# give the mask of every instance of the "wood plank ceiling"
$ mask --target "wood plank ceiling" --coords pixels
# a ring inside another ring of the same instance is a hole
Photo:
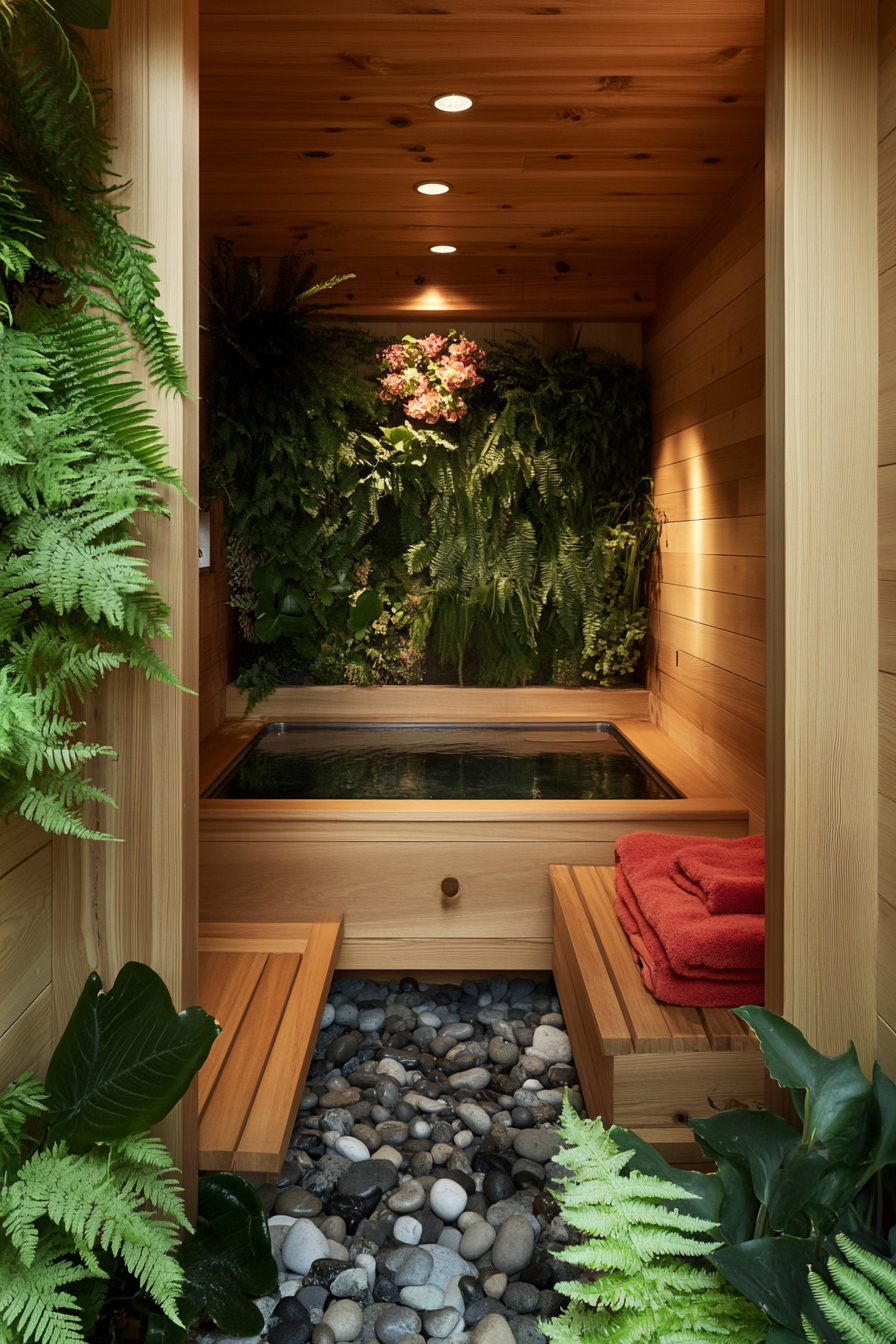
[[[350,309],[366,316],[449,313],[467,316],[639,320],[652,313],[656,270],[711,215],[719,200],[755,165],[763,151],[763,0],[558,0],[557,5],[506,0],[340,0],[201,0],[201,176],[203,237],[220,234],[270,264],[286,250],[308,249],[324,274],[356,272],[341,294]],[[474,108],[461,114],[440,113],[430,100],[449,91],[472,96]],[[450,194],[428,199],[413,189],[421,179],[449,182]],[[453,255],[435,256],[429,246],[448,243],[458,248]]]

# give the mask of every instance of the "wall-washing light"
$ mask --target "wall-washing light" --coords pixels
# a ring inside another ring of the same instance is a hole
[[[442,182],[421,182],[414,185],[415,189],[422,194],[432,196],[436,196],[448,193],[451,189],[449,184]]]
[[[434,107],[444,112],[456,113],[466,111],[472,107],[474,101],[469,96],[455,93],[440,95],[432,100]]]
[[[456,246],[444,244],[431,246],[429,250],[433,253],[442,254],[448,254],[455,253],[457,250]]]

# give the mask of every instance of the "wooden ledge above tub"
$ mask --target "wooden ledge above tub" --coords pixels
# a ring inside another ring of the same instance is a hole
[[[266,721],[389,722],[457,722],[594,721],[649,717],[648,691],[642,687],[565,689],[556,687],[490,688],[420,685],[414,686],[358,687],[340,686],[280,687],[253,709],[253,715],[264,716]],[[230,682],[226,696],[227,721],[243,718],[249,697]]]

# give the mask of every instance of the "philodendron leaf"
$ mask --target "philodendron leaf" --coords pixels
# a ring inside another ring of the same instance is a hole
[[[735,1160],[742,1159],[749,1165],[755,1196],[760,1203],[768,1205],[774,1184],[788,1154],[799,1145],[800,1135],[790,1124],[770,1111],[733,1109],[710,1117],[690,1120],[694,1133],[706,1152],[713,1152]]]
[[[884,1072],[876,1062],[872,1074],[874,1093],[881,1111],[881,1131],[872,1158],[872,1166],[874,1170],[879,1170],[886,1166],[896,1164],[896,1085]]]
[[[805,1344],[805,1336],[802,1332],[798,1335],[783,1327],[773,1323],[766,1338],[766,1344]]]
[[[780,1231],[787,1227],[798,1212],[802,1211],[830,1168],[830,1160],[827,1154],[818,1148],[807,1153],[800,1149],[794,1149],[788,1154],[772,1189],[768,1204],[768,1223],[774,1229]]]
[[[737,1245],[722,1247],[708,1257],[732,1285],[763,1310],[776,1322],[802,1337],[801,1313],[809,1296],[808,1278],[809,1268],[819,1268],[814,1257],[814,1240],[783,1236],[761,1238]]]
[[[105,993],[100,977],[92,972],[48,1066],[46,1084],[51,1106],[47,1119],[53,1141],[64,1140],[76,1151],[98,1143],[107,1143],[148,1129],[162,1119],[182,1097],[207,1056],[220,1028],[215,1019],[198,1006],[176,1012],[163,980],[147,965],[130,961],[123,966],[110,990]]]
[[[724,1190],[720,1219],[720,1236],[727,1244],[735,1244],[752,1238],[760,1205],[755,1196],[749,1165],[742,1159],[730,1159],[719,1154],[715,1158],[718,1178]]]
[[[66,23],[93,30],[108,29],[111,13],[111,0],[51,0],[52,7],[57,16]]]
[[[867,1161],[878,1141],[881,1125],[880,1109],[872,1085],[862,1072],[852,1043],[843,1054],[830,1058],[812,1048],[799,1030],[784,1019],[759,1006],[748,1006],[734,1011],[754,1029],[760,1041],[769,1072],[776,1081],[796,1094],[794,1098],[801,1110],[806,1129],[805,1140],[808,1145],[817,1140],[827,1147],[833,1157],[856,1164]]]
[[[250,1299],[271,1291],[277,1284],[277,1266],[272,1254],[266,1220],[257,1193],[240,1177],[229,1172],[205,1176],[199,1183],[197,1232],[181,1248],[177,1256],[185,1273],[186,1297],[194,1302],[200,1299],[198,1310],[206,1312],[223,1331],[234,1335],[258,1334],[265,1323],[260,1311]]]

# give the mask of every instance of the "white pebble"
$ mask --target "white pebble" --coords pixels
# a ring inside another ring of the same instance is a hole
[[[432,1158],[435,1166],[444,1166],[454,1150],[454,1146],[450,1144],[437,1143],[432,1146],[431,1153]]]
[[[366,1252],[362,1252],[357,1255],[355,1262],[356,1267],[363,1268],[367,1274],[369,1287],[372,1292],[375,1284],[376,1270],[376,1262],[373,1256]]]
[[[428,1122],[421,1118],[416,1118],[410,1122],[408,1129],[409,1135],[411,1139],[424,1140],[430,1138],[432,1131],[431,1126]]]
[[[443,1178],[436,1181],[430,1190],[430,1207],[435,1214],[445,1222],[452,1223],[465,1210],[467,1203],[467,1195],[463,1188],[457,1182],[447,1178]]]
[[[359,1304],[349,1299],[341,1299],[331,1303],[322,1317],[322,1321],[332,1329],[337,1344],[347,1344],[361,1333],[363,1321],[363,1313]]]
[[[464,1149],[468,1147],[472,1144],[474,1137],[470,1130],[463,1129],[456,1133],[454,1139],[454,1144],[459,1148]]]
[[[397,1219],[392,1230],[392,1234],[395,1240],[403,1244],[415,1246],[420,1242],[423,1230],[422,1225],[416,1218],[406,1215]]]
[[[323,1012],[320,1025],[322,1030],[332,1024],[335,1018],[336,1009],[329,1001],[325,1006]]]
[[[528,1048],[528,1053],[542,1059],[548,1064],[562,1063],[567,1064],[572,1063],[572,1054],[568,1034],[554,1027],[538,1025],[534,1030],[532,1046]]]
[[[307,1275],[314,1260],[327,1257],[329,1248],[326,1239],[316,1226],[307,1217],[298,1220],[288,1233],[282,1249],[282,1257],[286,1268],[299,1275]]]
[[[333,1146],[337,1154],[353,1162],[366,1161],[370,1159],[370,1151],[364,1143],[357,1139],[350,1136],[339,1136]]]
[[[525,1081],[522,1086],[522,1090],[538,1092],[543,1090],[539,1082],[536,1078],[532,1078]]]

